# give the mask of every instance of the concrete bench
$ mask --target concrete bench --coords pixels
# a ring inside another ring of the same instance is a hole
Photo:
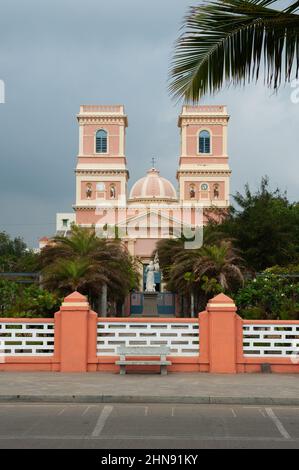
[[[163,346],[152,347],[144,346],[133,346],[131,347],[121,346],[117,348],[117,352],[120,357],[120,359],[115,363],[120,366],[120,375],[126,375],[126,365],[156,365],[160,366],[160,371],[161,375],[167,375],[167,365],[171,365],[171,361],[166,360],[166,356],[170,354],[170,348]],[[126,359],[129,357],[138,357],[139,355],[143,359]],[[147,356],[152,357],[159,357],[159,359],[154,360],[150,358],[143,358]]]

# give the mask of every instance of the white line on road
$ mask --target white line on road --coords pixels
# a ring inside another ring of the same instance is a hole
[[[93,431],[91,435],[91,437],[98,437],[101,433],[109,416],[113,410],[114,407],[112,406],[104,406],[104,407],[100,415]]]
[[[175,408],[173,406],[172,409],[171,416],[174,417],[174,412]]]
[[[93,405],[91,405],[87,406],[87,407],[83,412],[81,416],[84,416],[88,411],[91,407]]]
[[[237,419],[237,415],[234,409],[231,409],[232,413],[235,419],[236,417]]]
[[[144,412],[145,410],[145,416],[148,416],[148,411],[149,407],[147,406],[146,405]]]
[[[280,433],[285,439],[291,439],[291,437],[279,419],[275,414],[272,409],[273,408],[265,408],[265,410],[270,419],[273,421]]]
[[[57,413],[58,416],[63,414],[66,408],[64,408]]]

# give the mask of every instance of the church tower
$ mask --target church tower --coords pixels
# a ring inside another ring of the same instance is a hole
[[[181,130],[181,147],[179,165],[177,176],[179,187],[179,197],[180,203],[190,203],[192,206],[213,207],[225,208],[229,206],[229,178],[231,172],[228,165],[227,142],[227,129],[229,117],[227,113],[226,106],[210,105],[203,105],[199,106],[183,106],[181,114],[179,116],[178,125]]]
[[[106,106],[102,105],[82,105],[77,117],[79,125],[79,151],[76,169],[76,203],[74,207],[76,214],[76,223],[82,225],[89,225],[98,223],[106,208],[125,206],[127,195],[127,183],[129,176],[126,165],[125,146],[125,133],[128,122],[123,105]]]

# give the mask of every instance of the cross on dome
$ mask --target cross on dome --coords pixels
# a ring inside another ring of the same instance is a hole
[[[152,168],[155,169],[155,164],[157,159],[154,157],[152,157]]]

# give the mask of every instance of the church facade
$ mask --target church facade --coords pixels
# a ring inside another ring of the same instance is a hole
[[[76,179],[76,198],[73,208],[74,212],[69,214],[57,214],[57,233],[67,233],[72,222],[85,227],[95,226],[100,236],[113,237],[117,234],[124,242],[132,255],[138,257],[145,271],[152,257],[157,241],[162,238],[178,237],[183,233],[186,239],[194,240],[194,233],[219,209],[225,210],[229,205],[229,194],[230,172],[227,149],[227,130],[229,118],[226,106],[214,105],[184,106],[178,118],[178,125],[180,133],[180,151],[176,170],[177,188],[153,165],[142,178],[134,182],[129,192],[128,188],[130,176],[127,166],[128,160],[126,154],[126,132],[128,125],[128,118],[122,105],[82,105],[77,116],[79,127],[79,149],[75,171]],[[159,292],[163,290],[163,284],[157,273],[157,284]],[[145,290],[145,280],[140,287],[140,291]],[[171,171],[176,172],[169,161]]]

